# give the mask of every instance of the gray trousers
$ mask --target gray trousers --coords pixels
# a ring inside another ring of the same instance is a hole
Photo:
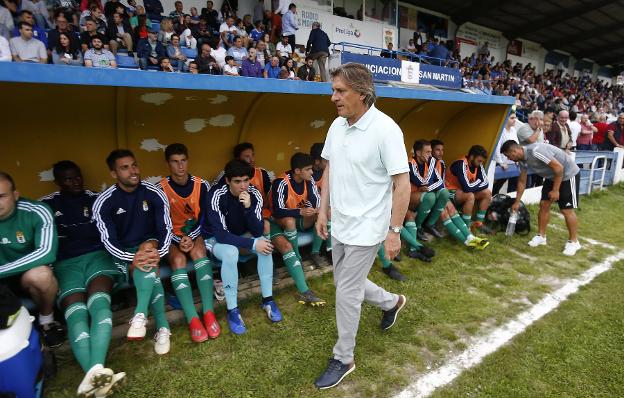
[[[359,325],[362,301],[365,301],[384,310],[390,310],[397,305],[399,296],[388,292],[367,279],[376,255],[379,245],[369,246],[363,246],[345,245],[332,236],[332,256],[334,267],[334,282],[336,289],[336,317],[338,333],[338,339],[333,349],[334,358],[345,364],[351,364],[354,359],[355,340]]]

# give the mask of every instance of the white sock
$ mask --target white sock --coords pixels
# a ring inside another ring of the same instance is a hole
[[[54,315],[55,314],[51,313],[47,315],[39,314],[38,321],[41,326],[49,324],[54,322]]]

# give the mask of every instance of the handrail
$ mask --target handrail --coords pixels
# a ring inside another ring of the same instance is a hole
[[[425,63],[454,68],[459,66],[460,62],[455,60],[447,60],[439,58],[416,54],[408,51],[396,50],[392,50],[392,54],[406,57],[415,62]],[[367,51],[367,55],[372,56],[378,56],[380,55],[375,53],[389,52],[391,50],[354,43],[344,42],[339,42],[337,43],[332,43],[332,50],[336,50],[336,47],[340,47],[339,51],[346,52],[345,47],[350,48],[365,50]]]

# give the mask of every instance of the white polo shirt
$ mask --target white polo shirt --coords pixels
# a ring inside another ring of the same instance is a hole
[[[398,125],[388,116],[373,106],[354,124],[350,127],[345,117],[336,118],[329,129],[321,157],[330,161],[329,181],[332,224],[332,236],[344,244],[363,246],[372,246],[384,241],[387,235],[390,222],[392,203],[392,181],[391,176],[408,172],[408,160],[402,131]]]

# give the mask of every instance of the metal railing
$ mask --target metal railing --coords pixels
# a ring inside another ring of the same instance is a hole
[[[457,68],[461,62],[454,60],[446,60],[439,58],[416,54],[408,51],[398,50],[393,50],[391,51],[387,49],[347,42],[340,42],[338,43],[332,43],[332,50],[337,50],[343,52],[349,52],[348,49],[352,49],[365,50],[367,55],[372,56],[380,56],[382,53],[386,53],[397,59],[400,56],[405,58],[411,61],[453,68]]]

